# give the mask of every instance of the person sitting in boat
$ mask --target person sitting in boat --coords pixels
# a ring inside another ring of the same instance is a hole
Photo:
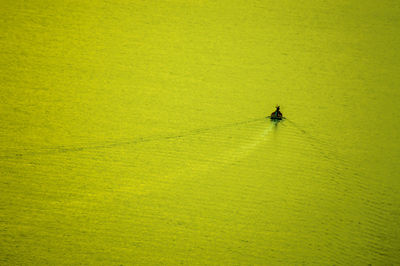
[[[280,106],[277,106],[275,111],[271,114],[271,118],[282,118],[282,113],[280,111]]]

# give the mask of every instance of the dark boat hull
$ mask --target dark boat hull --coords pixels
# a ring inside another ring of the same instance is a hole
[[[266,118],[268,118],[273,121],[279,121],[285,119],[285,117],[281,116],[269,116]]]

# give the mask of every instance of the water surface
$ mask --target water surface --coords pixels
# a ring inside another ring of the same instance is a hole
[[[0,264],[116,264],[250,264],[385,265],[397,263],[400,257],[399,130],[399,4],[393,1],[220,1],[6,1],[1,4],[1,37],[0,222]],[[278,103],[287,119],[279,123],[273,123],[264,117],[272,112]]]

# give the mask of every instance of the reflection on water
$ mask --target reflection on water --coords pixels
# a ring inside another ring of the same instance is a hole
[[[70,6],[55,0],[50,3],[14,3],[3,4],[2,72],[0,151],[0,237],[1,243],[0,264],[255,264],[395,264],[399,255],[399,171],[398,74],[398,10],[390,3],[363,2],[351,1],[346,3],[310,1],[299,4],[294,2],[264,3],[253,1],[244,3],[195,1],[141,2],[80,2]],[[276,123],[265,118],[279,102],[286,119]],[[383,108],[386,115],[375,121],[372,114]]]

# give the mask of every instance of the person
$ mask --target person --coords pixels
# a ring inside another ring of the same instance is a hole
[[[280,106],[277,106],[276,109],[271,115],[272,118],[282,118],[282,113],[280,111]]]

